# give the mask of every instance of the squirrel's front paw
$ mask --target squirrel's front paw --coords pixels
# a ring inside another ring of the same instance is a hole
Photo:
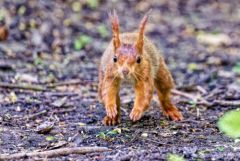
[[[141,116],[142,118],[143,113],[144,112],[138,109],[135,109],[133,108],[130,114],[130,119],[135,122],[136,121],[140,120]]]
[[[107,116],[106,115],[102,122],[104,125],[109,126],[113,126],[120,123],[120,118],[121,117],[117,116],[113,118],[111,118]]]
[[[106,113],[108,117],[113,118],[117,116],[117,106],[115,105],[110,105],[106,106]]]

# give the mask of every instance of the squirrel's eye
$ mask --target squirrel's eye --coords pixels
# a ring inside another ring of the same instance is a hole
[[[116,64],[117,60],[117,57],[115,56],[113,58],[113,60]]]
[[[137,62],[139,65],[141,62],[141,57],[137,57],[136,63]]]

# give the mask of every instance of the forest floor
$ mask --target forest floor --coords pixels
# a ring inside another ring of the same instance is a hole
[[[48,160],[165,160],[168,154],[178,154],[189,160],[240,160],[240,143],[223,135],[217,127],[217,121],[225,112],[240,107],[231,105],[231,101],[236,101],[240,99],[240,4],[238,0],[230,2],[226,0],[217,2],[211,0],[167,1],[100,1],[82,2],[81,4],[76,1],[54,1],[2,0],[0,4],[0,17],[5,12],[10,34],[7,42],[0,42],[0,154],[11,154],[20,152],[43,151],[65,147],[73,147],[92,146],[107,147],[111,151],[90,153],[83,155],[74,154],[52,158]],[[103,106],[98,102],[97,95],[98,68],[99,60],[111,36],[111,32],[107,16],[107,11],[113,8],[117,10],[119,17],[122,31],[131,31],[136,29],[143,14],[152,8],[150,20],[147,26],[146,34],[160,49],[173,75],[178,90],[188,94],[193,97],[184,97],[180,94],[174,94],[172,99],[182,112],[185,119],[178,122],[174,122],[163,116],[155,95],[149,110],[140,121],[133,124],[129,118],[129,113],[133,105],[133,89],[124,87],[121,92],[122,110],[122,123],[116,126],[104,126],[101,122],[105,114]],[[36,161],[43,158],[35,157]]]

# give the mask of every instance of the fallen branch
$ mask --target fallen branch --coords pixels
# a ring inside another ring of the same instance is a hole
[[[80,95],[78,93],[68,92],[61,92],[57,91],[59,92],[47,92],[43,94],[48,97],[54,96],[59,97],[65,97],[63,96],[72,97]]]
[[[15,84],[0,82],[0,87],[3,88],[8,88],[13,89],[15,88],[20,89],[24,89],[36,91],[46,91],[47,89],[45,87],[38,85],[22,84]]]
[[[144,138],[144,140],[157,144],[159,146],[170,146],[170,144],[164,143],[160,141],[156,141],[151,139]]]
[[[187,92],[192,91],[198,91],[202,93],[202,94],[206,94],[207,92],[203,87],[196,85],[198,86],[194,85],[190,85],[186,86],[180,86],[176,88],[179,90],[189,91]]]
[[[240,100],[234,101],[218,100],[214,100],[211,102],[207,101],[206,99],[201,97],[197,97],[193,95],[174,89],[173,91],[172,89],[172,94],[181,96],[186,98],[189,99],[195,103],[193,104],[199,105],[203,105],[208,107],[220,105],[221,106],[240,106]],[[191,103],[188,101],[179,101],[185,103]]]
[[[71,108],[65,108],[61,110],[56,110],[51,113],[53,114],[64,113],[71,112],[75,110],[76,110],[77,107],[73,107]]]
[[[178,90],[174,89],[170,92],[172,92],[172,94],[177,95],[184,97],[188,99],[194,100],[198,100],[197,99],[196,97],[192,95]]]
[[[210,102],[205,100],[203,101],[197,101],[193,103],[196,105],[201,105],[209,107],[216,106],[240,106],[240,101],[233,101],[219,100],[215,100],[212,102]],[[184,103],[193,104],[188,101],[179,101],[179,103],[182,102],[180,103]]]
[[[0,154],[0,160],[11,160],[16,159],[16,160],[21,158],[30,157],[39,157],[46,158],[59,156],[73,154],[83,154],[97,152],[102,152],[111,150],[105,147],[70,147],[68,148],[63,148],[51,150],[39,152],[35,151],[36,152],[23,152],[12,154]]]
[[[35,113],[31,115],[25,117],[25,118],[30,119],[34,119],[39,116],[44,114],[47,113],[47,110],[42,110],[42,111]]]
[[[46,85],[46,87],[41,85],[24,84],[18,84],[8,83],[0,82],[0,87],[3,88],[8,88],[12,89],[16,88],[17,89],[21,89],[37,91],[47,91],[49,87],[50,88],[55,88],[59,86],[63,86],[74,85],[81,84],[85,85],[87,83],[95,83],[94,81],[88,80],[69,80],[67,81],[54,83],[52,84]],[[93,84],[91,85],[95,85],[97,84]]]
[[[229,106],[240,106],[240,100],[234,101],[219,100],[214,100],[213,103],[213,105]]]
[[[66,81],[54,83],[47,85],[48,88],[54,88],[60,86],[76,85],[81,84],[92,83],[96,83],[94,81],[88,80],[68,80]]]

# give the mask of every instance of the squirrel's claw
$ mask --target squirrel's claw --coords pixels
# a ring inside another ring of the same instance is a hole
[[[109,126],[113,126],[120,123],[120,118],[121,117],[117,116],[113,118],[111,118],[107,116],[106,115],[102,122],[104,125]]]
[[[171,108],[167,110],[164,110],[164,115],[165,115],[170,118],[170,119],[174,121],[178,121],[183,120],[183,117],[180,111],[175,107],[173,108]]]
[[[110,105],[112,106],[107,106],[106,108],[106,112],[108,117],[112,118],[116,117],[117,113],[117,106],[115,105]]]
[[[140,119],[142,116],[143,112],[141,110],[137,109],[133,109],[130,114],[130,119],[135,122],[136,121],[140,120]]]

